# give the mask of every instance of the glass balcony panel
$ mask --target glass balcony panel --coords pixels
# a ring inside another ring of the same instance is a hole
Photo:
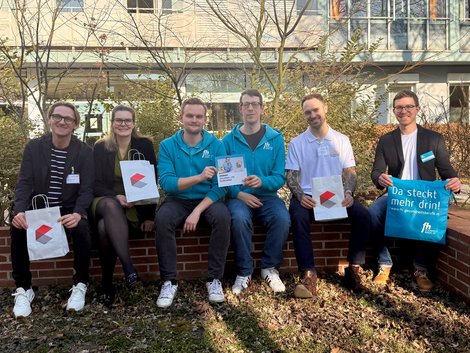
[[[446,26],[444,22],[440,23],[436,23],[431,21],[429,25],[429,45],[428,49],[431,50],[443,50],[447,49],[446,46]]]
[[[367,44],[367,27],[368,25],[366,20],[351,20],[351,35],[359,31],[360,33],[360,38],[359,42],[362,44]]]
[[[426,27],[424,21],[422,22],[414,22],[414,21],[410,24],[408,40],[409,44],[409,49],[416,50],[425,50],[426,48]]]
[[[348,39],[348,35],[347,26],[344,25],[344,23],[336,22],[331,22],[329,25],[329,37],[328,35],[329,45],[331,50],[341,50],[346,44]]]
[[[391,42],[390,45],[391,49],[402,50],[408,50],[408,40],[407,25],[407,21],[402,19],[398,19],[391,22],[391,32],[390,37]]]
[[[466,23],[460,25],[460,38],[459,42],[460,44],[460,49],[464,51],[470,51],[470,26]]]
[[[372,20],[371,23],[371,31],[370,44],[379,42],[378,47],[380,49],[387,49],[388,47],[387,25],[387,21],[376,20]]]

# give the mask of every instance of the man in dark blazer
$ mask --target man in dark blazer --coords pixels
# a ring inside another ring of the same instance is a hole
[[[398,121],[399,125],[397,129],[381,137],[378,143],[371,175],[372,181],[380,190],[393,185],[390,176],[406,180],[425,180],[432,181],[436,180],[436,170],[442,180],[449,180],[445,188],[457,193],[460,189],[461,184],[450,162],[449,155],[446,149],[443,136],[437,132],[426,129],[417,124],[416,117],[420,110],[418,96],[412,91],[405,90],[396,94],[393,101],[393,111]],[[372,233],[375,241],[378,257],[379,271],[373,282],[386,285],[392,265],[392,260],[389,252],[385,244],[384,231],[387,203],[387,194],[384,194],[373,203],[369,209],[372,223]],[[414,260],[414,274],[418,287],[422,291],[430,291],[433,287],[433,283],[429,278],[429,271],[434,269],[437,259],[439,248],[437,244],[428,242],[416,242]]]
[[[91,240],[87,215],[87,211],[93,198],[93,190],[94,170],[92,149],[72,135],[74,131],[80,124],[80,116],[74,104],[64,102],[57,102],[51,106],[48,112],[48,123],[50,132],[41,137],[29,141],[25,148],[14,199],[14,206],[12,211],[11,244],[12,274],[17,288],[14,294],[15,302],[13,313],[15,317],[25,317],[31,314],[31,303],[35,295],[31,287],[32,279],[27,245],[26,230],[28,226],[24,212],[31,209],[31,201],[34,196],[42,194],[47,196],[50,206],[60,206],[61,216],[58,220],[73,239],[74,263],[75,273],[73,277],[74,283],[66,309],[70,311],[79,311],[83,309],[89,276],[89,270],[91,250]]]

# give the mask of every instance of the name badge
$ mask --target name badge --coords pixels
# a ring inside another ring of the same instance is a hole
[[[430,152],[425,153],[420,156],[422,162],[425,163],[433,159],[435,159],[434,153],[432,151],[428,151]]]
[[[79,174],[69,174],[66,179],[66,184],[80,184],[80,178]]]

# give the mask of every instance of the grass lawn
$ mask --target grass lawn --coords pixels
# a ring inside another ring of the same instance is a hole
[[[174,305],[168,309],[158,309],[155,304],[159,288],[157,283],[146,283],[144,287],[132,292],[128,291],[122,283],[118,283],[118,299],[111,311],[97,303],[95,288],[90,284],[87,296],[87,305],[83,312],[72,314],[63,312],[69,287],[40,288],[33,303],[33,314],[27,318],[15,320],[11,313],[13,302],[12,289],[2,289],[0,295],[2,306],[0,341],[1,352],[189,352],[193,353],[212,352],[459,352],[470,352],[470,308],[438,287],[432,294],[422,294],[411,285],[409,273],[393,275],[391,284],[381,289],[371,283],[372,271],[364,271],[363,276],[367,291],[359,296],[341,288],[339,275],[330,274],[320,275],[320,294],[316,300],[298,300],[293,297],[295,276],[289,275],[282,276],[288,288],[286,294],[274,296],[260,280],[254,280],[248,293],[238,297],[232,295],[230,289],[231,281],[224,282],[227,302],[219,305],[207,304],[205,284],[201,281],[180,283]]]

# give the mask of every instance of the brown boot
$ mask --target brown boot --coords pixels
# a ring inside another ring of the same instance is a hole
[[[423,292],[429,292],[433,289],[434,285],[432,281],[429,279],[426,271],[415,269],[414,276],[418,286],[419,290]]]
[[[376,276],[374,277],[373,281],[375,284],[382,285],[386,285],[388,281],[390,273],[391,267],[392,266],[379,266],[379,270]]]
[[[315,298],[317,295],[317,274],[315,269],[309,270],[304,272],[301,279],[299,284],[297,284],[293,295],[297,298],[305,298],[303,299],[311,298]]]
[[[343,278],[343,284],[346,288],[351,290],[355,292],[359,292],[363,290],[364,288],[361,283],[361,279],[359,274],[360,268],[359,264],[354,266],[350,265],[345,269],[345,274]]]

